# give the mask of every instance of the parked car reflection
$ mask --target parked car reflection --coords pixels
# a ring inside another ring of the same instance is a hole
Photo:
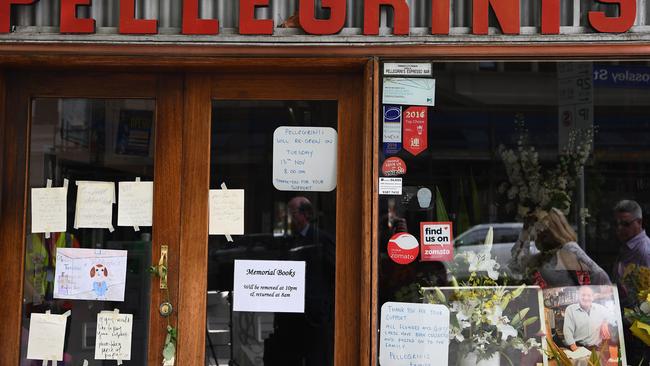
[[[454,241],[454,246],[455,254],[460,254],[471,251],[479,252],[483,249],[485,238],[490,227],[494,229],[493,245],[491,251],[492,256],[500,266],[499,272],[509,276],[513,274],[508,266],[511,256],[511,250],[516,242],[523,227],[523,223],[514,222],[508,223],[492,223],[480,224],[472,227],[458,236]],[[457,279],[463,279],[469,277],[469,272],[463,271],[454,274]],[[539,253],[532,240],[530,243],[530,250],[531,254]]]

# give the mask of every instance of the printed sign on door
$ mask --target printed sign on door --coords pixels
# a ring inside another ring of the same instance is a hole
[[[453,261],[453,239],[452,222],[420,222],[421,234],[421,261]]]
[[[414,155],[418,155],[423,151],[427,149],[427,107],[415,106],[411,106],[404,111],[403,122],[403,144],[404,149]]]

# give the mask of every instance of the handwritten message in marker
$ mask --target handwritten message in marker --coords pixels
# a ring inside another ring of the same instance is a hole
[[[311,191],[328,192],[336,189],[337,171],[337,132],[333,128],[325,127],[293,127],[281,126],[276,129],[273,136],[273,186],[280,191]]]
[[[50,360],[63,361],[63,355],[65,339],[65,333],[67,321],[67,316],[63,315],[32,313],[30,319],[30,323],[27,352],[27,359],[38,360]]]
[[[131,347],[133,314],[122,314],[111,311],[106,311],[98,314],[97,319],[97,325],[95,351],[95,359],[102,360],[130,360],[131,356]]]
[[[118,182],[119,191],[118,214],[118,226],[152,226],[153,192],[153,182]]]
[[[67,187],[59,187],[57,188],[32,188],[31,192],[32,224],[32,233],[59,232],[65,232],[67,228]]]
[[[406,366],[410,365],[433,366],[448,365],[449,331],[450,314],[448,308],[442,305],[386,302],[381,308],[380,355],[380,365],[385,366]]]
[[[245,191],[241,189],[214,189],[209,191],[209,235],[244,235],[244,203]]]
[[[113,229],[112,222],[112,211],[115,200],[115,184],[112,182],[99,182],[77,181],[77,197],[74,228],[104,228]]]

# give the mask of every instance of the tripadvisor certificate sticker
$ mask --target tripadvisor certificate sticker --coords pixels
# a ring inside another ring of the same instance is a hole
[[[421,240],[422,252],[421,261],[440,261],[447,262],[453,260],[453,239],[452,222],[420,222],[421,234]]]

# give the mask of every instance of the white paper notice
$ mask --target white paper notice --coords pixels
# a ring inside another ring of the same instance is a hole
[[[233,311],[265,312],[304,313],[305,295],[305,271],[306,265],[304,261],[271,261],[235,260],[234,269],[234,289]]]
[[[399,78],[385,77],[383,84],[383,104],[396,104],[422,106],[434,106],[435,102],[435,79],[425,78]]]
[[[66,232],[67,228],[67,187],[58,187],[56,188],[32,188],[31,193],[32,233]]]
[[[51,360],[62,361],[64,348],[66,327],[68,315],[45,314],[39,313],[32,313],[30,319],[30,323],[27,353],[27,359],[36,360]]]
[[[77,196],[74,228],[106,228],[113,231],[112,220],[113,205],[115,202],[115,184],[112,182],[99,182],[77,181]]]
[[[244,235],[244,203],[245,191],[241,189],[214,189],[209,191],[209,235]]]
[[[153,198],[153,182],[118,182],[119,191],[118,212],[118,226],[152,226]]]
[[[56,252],[56,266],[53,298],[65,299],[124,301],[124,296],[126,279],[127,251],[120,250],[87,249],[69,248],[58,248]]]
[[[131,347],[133,318],[133,314],[121,314],[117,312],[109,311],[103,311],[97,315],[97,321],[95,351],[95,359],[102,360],[130,360],[131,356]]]
[[[291,127],[281,126],[276,129],[273,136],[273,186],[280,191],[311,191],[328,192],[336,189],[337,173],[337,132],[333,128],[325,127]]]
[[[385,366],[407,366],[411,365],[432,366],[448,365],[449,334],[450,314],[448,308],[442,305],[388,302],[381,306],[380,356],[380,365]]]
[[[379,195],[402,195],[402,178],[390,177],[379,177]]]

